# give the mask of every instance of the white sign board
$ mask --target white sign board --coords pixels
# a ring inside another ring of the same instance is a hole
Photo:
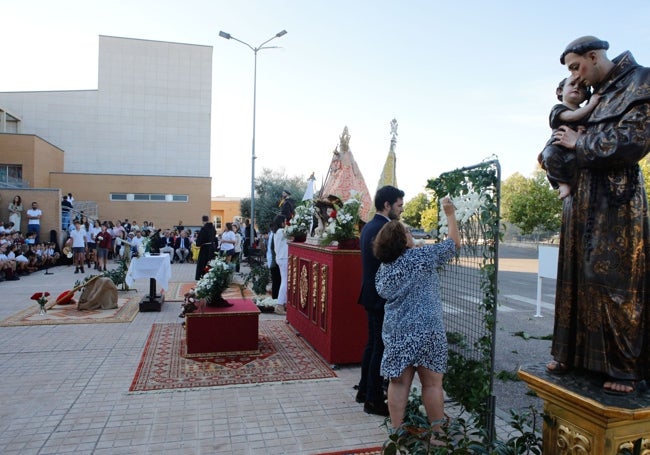
[[[546,278],[557,279],[557,273],[559,253],[559,248],[554,246],[539,246],[538,248],[538,271],[537,294],[537,298],[536,317],[542,317],[541,312],[541,300],[542,278]]]

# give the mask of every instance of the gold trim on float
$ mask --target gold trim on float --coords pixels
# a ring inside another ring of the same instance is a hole
[[[312,288],[311,297],[313,309],[315,310],[318,302],[318,297],[317,299],[318,291],[318,271],[319,263],[315,262],[312,265],[311,277],[312,279]]]
[[[321,313],[321,329],[326,332],[326,319],[327,297],[328,273],[329,269],[328,265],[324,264],[321,267],[321,291],[320,295]]]
[[[291,264],[291,271],[290,269],[291,277],[291,282],[293,282],[296,288],[297,286],[298,288],[297,275],[297,270],[299,266],[299,258],[295,255]],[[298,289],[294,289],[294,291],[293,295],[295,296],[296,293],[299,292]]]
[[[300,307],[304,310],[307,306],[309,293],[308,272],[307,265],[303,264],[300,270],[300,279],[299,283],[300,295]]]

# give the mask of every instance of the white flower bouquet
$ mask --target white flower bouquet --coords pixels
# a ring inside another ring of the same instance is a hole
[[[341,205],[334,205],[334,211],[330,216],[328,223],[324,230],[321,240],[321,245],[328,245],[335,241],[348,240],[358,238],[359,233],[358,229],[358,225],[360,218],[361,198],[359,193],[354,193],[351,198],[346,201]]]
[[[234,269],[227,263],[217,257],[208,263],[208,269],[198,282],[195,289],[196,298],[205,299],[208,306],[223,306],[224,302],[228,303],[220,296],[230,285],[232,281]]]
[[[300,205],[295,208],[295,212],[284,232],[286,237],[304,237],[308,235],[313,222],[314,210],[313,205]]]

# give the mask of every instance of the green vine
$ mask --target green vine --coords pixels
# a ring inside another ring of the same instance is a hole
[[[128,261],[124,258],[119,258],[119,265],[117,268],[109,270],[103,273],[103,276],[110,278],[113,283],[117,286],[123,285],[121,291],[125,291],[129,289],[128,285],[126,283],[126,275],[129,267]]]
[[[467,455],[542,455],[542,440],[539,430],[542,418],[546,419],[545,415],[540,415],[533,406],[522,412],[510,411],[509,423],[513,430],[506,439],[489,441],[487,431],[481,425],[479,417],[474,413],[468,416],[464,414],[439,422],[443,427],[443,431],[435,432],[423,411],[423,402],[420,392],[414,388],[410,393],[403,424],[390,434],[389,438],[383,445],[383,455],[446,455],[450,454]],[[384,424],[388,426],[388,418]]]
[[[252,290],[257,295],[265,295],[267,292],[267,287],[271,280],[270,270],[265,265],[257,264],[251,264],[250,271],[245,277],[244,281],[241,287],[243,296],[243,291],[248,285],[252,283]]]
[[[497,289],[497,269],[495,262],[500,237],[499,198],[500,167],[497,160],[491,160],[478,165],[448,172],[428,181],[427,188],[433,190],[439,201],[448,194],[454,199],[473,193],[480,195],[480,205],[459,224],[462,246],[461,254],[481,257],[482,261],[479,266],[482,299],[479,305],[485,332],[472,343],[470,348],[463,342],[459,344],[458,339],[466,340],[465,334],[447,334],[450,347],[448,368],[444,378],[444,386],[446,391],[452,398],[471,412],[476,412],[484,425],[487,420],[488,401],[492,392],[492,352],[494,348],[494,333],[496,321]]]

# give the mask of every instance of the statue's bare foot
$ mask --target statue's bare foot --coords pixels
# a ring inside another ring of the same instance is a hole
[[[612,378],[603,384],[603,391],[608,394],[613,395],[621,395],[623,396],[633,394],[636,390],[636,382],[628,380],[621,380]]]
[[[558,199],[563,199],[570,195],[571,191],[571,187],[568,184],[564,183],[560,183],[558,186],[559,193],[558,197],[560,198]]]
[[[566,364],[562,362],[552,361],[546,365],[547,372],[557,375],[561,375],[566,374],[570,371],[570,367]]]

